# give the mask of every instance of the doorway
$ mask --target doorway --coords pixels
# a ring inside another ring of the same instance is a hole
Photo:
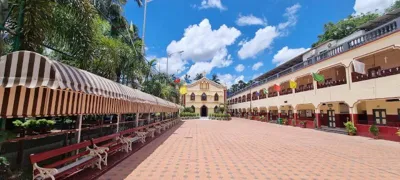
[[[201,117],[207,117],[208,115],[208,110],[207,106],[203,105],[201,108]]]
[[[334,110],[329,110],[327,111],[328,115],[328,127],[334,128],[336,127],[335,112]]]

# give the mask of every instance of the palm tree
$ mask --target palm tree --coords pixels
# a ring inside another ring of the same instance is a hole
[[[190,75],[186,74],[185,73],[184,79],[186,83],[190,84],[191,82]]]
[[[197,75],[196,73],[196,78],[195,76],[194,80],[199,80],[204,77],[203,74],[198,73]]]
[[[246,83],[242,80],[241,79],[238,83],[238,88],[241,89],[246,87]]]
[[[216,83],[220,84],[220,78],[219,80],[217,74],[213,74],[212,77],[212,81],[216,82]]]
[[[231,91],[233,92],[237,92],[235,91],[239,90],[239,84],[234,84],[231,86]]]

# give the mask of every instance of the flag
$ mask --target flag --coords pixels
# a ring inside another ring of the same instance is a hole
[[[291,80],[290,82],[289,80],[289,85],[291,89],[296,89],[297,87],[297,83],[296,82]]]
[[[265,87],[263,90],[264,94],[268,94],[268,91]]]
[[[179,91],[181,95],[183,95],[187,94],[187,89],[186,84],[181,86]]]
[[[275,84],[274,86],[274,90],[278,92],[282,89],[281,88],[279,85]]]
[[[177,78],[173,81],[177,84],[181,83],[180,82],[180,79],[178,78]]]
[[[361,62],[354,60],[353,61],[354,71],[361,74],[366,74],[365,69],[365,64]]]
[[[317,73],[313,73],[312,75],[314,80],[318,82],[322,82],[326,80],[325,79],[323,75]]]

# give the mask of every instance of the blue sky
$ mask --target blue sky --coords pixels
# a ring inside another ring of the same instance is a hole
[[[170,74],[177,74],[181,76],[188,73],[192,78],[198,73],[206,72],[209,78],[213,74],[218,74],[223,83],[229,86],[239,80],[247,81],[271,69],[308,49],[317,39],[317,35],[323,33],[323,25],[328,22],[336,22],[345,18],[349,15],[375,11],[381,12],[396,0],[338,0],[334,1],[322,0],[249,0],[240,2],[236,0],[152,0],[148,4],[145,42],[147,47],[146,54],[147,58],[155,58],[159,60],[157,66],[162,72],[166,72],[166,54],[181,51],[185,51],[181,54],[175,53],[169,58],[168,69]],[[142,34],[143,14],[143,8],[139,8],[134,1],[130,0],[125,8],[125,16],[137,26]]]

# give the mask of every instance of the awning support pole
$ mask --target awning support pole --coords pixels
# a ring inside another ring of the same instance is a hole
[[[77,143],[80,143],[81,139],[81,133],[82,125],[83,115],[79,115],[78,118],[78,130]]]
[[[119,123],[121,118],[121,114],[118,114],[117,117],[117,124],[116,122],[117,125],[116,132],[119,132]]]

